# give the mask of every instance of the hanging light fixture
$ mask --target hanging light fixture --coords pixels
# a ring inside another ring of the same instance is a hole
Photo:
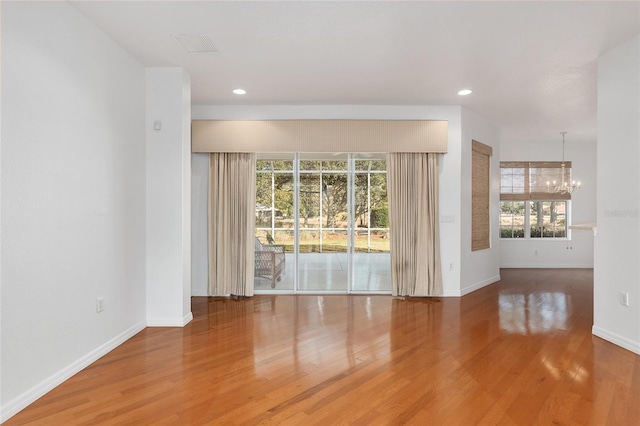
[[[566,179],[566,166],[564,157],[565,151],[565,136],[567,132],[565,131],[559,133],[562,135],[562,152],[561,175],[561,181],[559,182],[554,180],[553,182],[547,181],[547,189],[549,193],[559,193],[564,194],[569,193],[569,194],[581,188],[581,183],[578,181],[573,180],[573,181],[570,180],[571,170],[569,170],[569,179]]]

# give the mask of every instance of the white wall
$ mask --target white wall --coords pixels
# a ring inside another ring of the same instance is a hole
[[[452,222],[441,224],[441,256],[443,265],[455,264],[454,271],[443,267],[443,284],[444,294],[448,296],[460,296],[460,218],[461,206],[460,185],[461,173],[460,168],[461,144],[461,108],[457,106],[406,106],[336,105],[323,105],[321,106],[193,106],[192,119],[251,120],[282,119],[404,119],[445,120],[449,121],[448,153],[444,155],[440,164],[440,203],[441,215],[449,217]],[[193,276],[206,277],[207,254],[194,246],[192,266]],[[193,295],[205,288],[199,279],[192,288]],[[206,206],[206,202],[193,198],[193,206]],[[193,232],[203,233],[202,225],[194,225]],[[193,180],[207,178],[198,175],[195,166]],[[194,235],[193,239],[199,238]]]
[[[192,288],[191,292],[193,296],[208,296],[208,208],[207,204],[208,196],[208,181],[209,155],[205,153],[192,153],[192,210],[191,214],[192,226],[192,263],[191,268],[192,274],[191,278]]]
[[[606,54],[598,60],[598,132],[597,163],[598,171],[597,188],[598,192],[597,215],[598,232],[595,241],[594,291],[594,334],[640,354],[640,205],[640,171],[638,165],[640,161],[640,35]],[[620,293],[629,293],[629,304],[628,308],[620,303]]]
[[[180,68],[147,68],[146,77],[147,183],[146,225],[147,237],[147,323],[151,326],[183,326],[193,318],[190,307],[191,283],[191,151],[190,135],[191,121],[189,76]],[[159,129],[154,128],[159,123]]]
[[[508,268],[593,268],[594,238],[592,231],[582,230],[570,230],[570,241],[562,240],[557,241],[540,239],[518,240],[501,239],[501,267]],[[565,159],[572,162],[572,177],[582,183],[582,189],[572,194],[571,207],[571,224],[596,223],[596,142],[572,142],[572,136],[569,132],[565,137]],[[501,142],[501,161],[560,161],[562,157],[562,137],[559,131],[556,140],[546,142],[516,143],[505,141]]]
[[[144,69],[140,63],[117,45],[65,2],[2,2],[2,185],[1,264],[2,272],[1,339],[1,417],[5,420],[49,390],[143,328],[145,324],[145,192]],[[96,297],[104,297],[104,312],[96,313]]]
[[[497,126],[491,123],[483,117],[465,108],[462,108],[461,197],[461,218],[460,222],[461,232],[460,250],[461,254],[460,267],[461,273],[460,296],[500,280],[499,264],[500,260],[500,241],[497,227],[499,210],[498,202],[499,198],[500,178],[499,162],[500,157],[499,130]],[[472,139],[492,147],[493,151],[490,164],[491,170],[490,215],[491,225],[490,249],[471,251],[471,229],[472,217],[471,213],[472,183]],[[444,264],[445,268],[449,268],[449,264]]]

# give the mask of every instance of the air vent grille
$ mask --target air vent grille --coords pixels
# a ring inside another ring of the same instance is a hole
[[[217,49],[209,35],[187,34],[178,34],[176,35],[171,35],[179,42],[180,42],[187,52],[192,53],[208,53],[217,52]]]

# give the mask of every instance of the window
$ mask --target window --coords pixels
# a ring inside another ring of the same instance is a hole
[[[530,212],[530,238],[566,238],[566,221],[567,201],[533,201],[529,202]]]
[[[501,162],[500,238],[542,239],[568,238],[568,227],[570,215],[570,204],[571,194],[567,192],[549,192],[548,187],[554,182],[570,181],[571,163],[566,161],[563,168],[562,162]]]
[[[500,238],[524,238],[525,234],[525,201],[500,201]]]

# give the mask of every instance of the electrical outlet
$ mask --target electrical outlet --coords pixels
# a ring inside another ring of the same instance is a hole
[[[453,271],[454,269],[454,265],[455,264],[451,263],[449,265],[449,270]]]
[[[534,255],[537,256],[538,254],[538,250],[536,250],[538,249],[534,250]]]
[[[104,298],[102,297],[98,297],[96,300],[96,312],[99,313],[103,311],[104,309]]]
[[[629,293],[623,292],[621,292],[620,295],[620,303],[624,306],[628,307],[629,305]]]

